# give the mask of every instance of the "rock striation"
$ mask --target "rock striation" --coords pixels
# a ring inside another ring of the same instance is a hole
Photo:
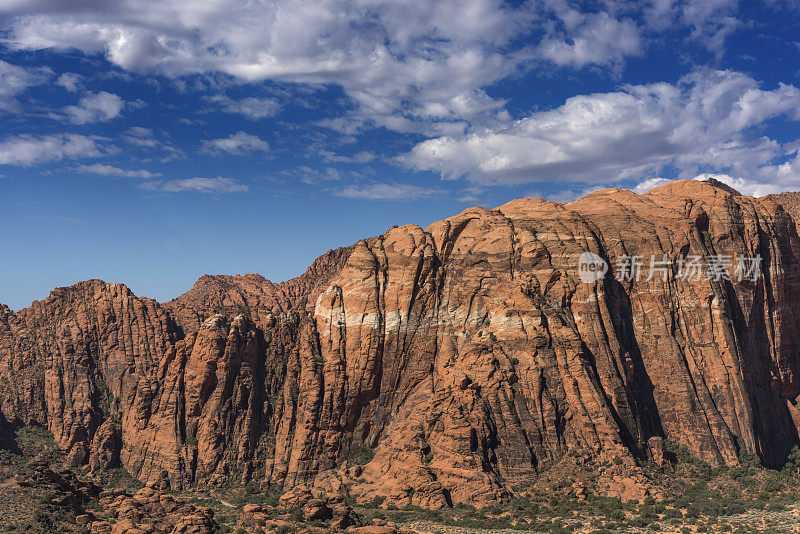
[[[302,275],[279,284],[272,283],[261,275],[250,273],[243,275],[203,275],[188,292],[164,305],[173,315],[181,326],[190,331],[195,331],[203,321],[215,313],[221,313],[234,316],[240,313],[246,314],[262,327],[271,315],[285,313],[293,310],[313,313],[314,305],[319,294],[326,288],[332,277],[342,269],[354,247],[350,246],[330,250],[315,260],[312,264]]]
[[[778,203],[796,220],[800,217],[800,192],[783,192],[785,193],[767,195],[764,199]]]
[[[94,280],[55,290],[47,299],[18,312],[0,307],[0,412],[6,422],[46,425],[73,463],[98,469],[122,464],[137,479],[158,488],[252,482],[283,492],[299,487],[393,504],[440,508],[463,502],[481,504],[508,498],[513,487],[535,479],[539,466],[573,453],[634,468],[637,458],[663,462],[665,440],[714,465],[736,465],[741,451],[756,453],[767,465],[779,465],[798,441],[800,378],[800,240],[794,220],[777,199],[754,199],[713,183],[677,180],[641,195],[622,189],[605,189],[568,204],[532,199],[515,200],[495,209],[473,208],[423,229],[410,224],[321,256],[300,278],[276,285],[259,276],[203,276],[188,293],[166,304],[134,296],[125,286]],[[718,257],[760,258],[756,279],[680,277],[678,266],[695,257],[705,266]],[[582,279],[578,258],[589,251],[607,263],[608,272],[588,284]],[[630,258],[643,258],[642,277],[616,271]]]

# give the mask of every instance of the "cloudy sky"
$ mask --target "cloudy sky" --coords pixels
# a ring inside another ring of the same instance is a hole
[[[52,287],[94,277],[125,282],[138,294],[164,300],[186,291],[200,274],[258,272],[276,281],[298,275],[321,252],[408,222],[426,225],[471,205],[493,206],[526,195],[567,202],[602,186],[620,186],[642,191],[665,180],[716,174],[749,195],[800,189],[800,5],[797,0],[697,0],[607,1],[383,0],[5,0],[0,3],[0,225],[0,301],[18,309],[46,296]]]

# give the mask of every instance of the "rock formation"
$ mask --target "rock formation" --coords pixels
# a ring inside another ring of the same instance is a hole
[[[257,275],[202,277],[188,293],[164,305],[134,295],[124,286],[95,280],[56,290],[46,299],[16,313],[0,307],[0,411],[5,421],[45,425],[74,463],[101,468],[120,464],[141,481],[158,487],[255,482],[283,492],[302,484],[329,493],[348,492],[365,501],[380,496],[388,503],[438,508],[461,502],[486,503],[510,496],[510,488],[533,479],[541,462],[557,460],[571,451],[633,467],[661,438],[712,464],[736,465],[741,451],[755,452],[767,465],[779,465],[798,439],[800,380],[800,239],[793,219],[777,200],[746,197],[714,184],[679,180],[639,196],[625,189],[604,189],[567,205],[536,199],[515,200],[495,209],[473,208],[423,229],[409,224],[322,256],[302,277],[276,285]],[[696,256],[705,267],[712,258],[761,257],[756,281],[734,277],[681,279],[677,266]],[[581,281],[578,258],[587,250],[608,263],[609,271],[592,283]],[[617,276],[622,259],[642,257],[642,278]]]
[[[260,275],[251,273],[237,276],[221,275],[203,275],[187,293],[165,304],[184,328],[195,331],[203,321],[218,312],[233,316],[243,312],[260,325],[272,314],[279,314],[294,310],[313,312],[317,297],[326,287],[333,276],[342,269],[354,246],[330,250],[315,260],[304,274],[276,285]]]
[[[781,204],[786,211],[796,220],[800,217],[800,192],[783,192],[785,193],[766,195],[765,199]]]
[[[65,511],[75,516],[75,523],[81,526],[83,531],[95,534],[137,533],[170,534],[212,534],[220,530],[213,518],[212,509],[194,506],[146,487],[131,495],[120,489],[105,491],[91,482],[82,481],[69,470],[58,472],[52,471],[46,462],[34,461],[19,472],[14,479],[18,486],[49,490],[43,504],[43,513]],[[39,527],[48,532],[67,532],[66,526],[62,531],[53,519],[39,520]],[[86,508],[94,500],[95,504],[92,510]],[[13,527],[4,525],[10,531]]]

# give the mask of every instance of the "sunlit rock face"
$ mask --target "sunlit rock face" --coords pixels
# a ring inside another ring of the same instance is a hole
[[[93,281],[55,290],[47,299],[17,313],[0,307],[0,408],[6,421],[47,426],[73,463],[100,468],[121,464],[141,481],[165,487],[256,481],[285,491],[300,484],[336,492],[343,487],[363,499],[384,495],[388,502],[437,508],[461,502],[480,504],[506,498],[512,487],[535,478],[538,466],[572,451],[633,466],[635,457],[647,457],[649,439],[658,435],[712,464],[737,464],[740,450],[756,452],[766,464],[779,464],[798,439],[800,373],[800,240],[793,220],[776,199],[753,199],[713,184],[675,181],[641,196],[622,189],[603,190],[566,205],[537,199],[515,200],[493,210],[474,208],[423,229],[409,224],[322,256],[302,277],[276,285],[257,275],[202,277],[190,292],[166,304],[136,297],[123,285]],[[706,266],[710,258],[761,258],[757,277],[740,279],[731,267],[722,278],[681,276],[678,266],[692,256]],[[609,264],[608,272],[588,284],[581,275],[578,258],[587,250]],[[631,258],[642,258],[642,276],[621,276],[617,268]],[[370,460],[361,468],[342,462],[357,457]]]

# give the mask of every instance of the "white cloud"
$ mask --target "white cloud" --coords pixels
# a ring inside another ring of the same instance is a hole
[[[125,104],[125,103],[118,95],[103,91],[96,93],[86,93],[79,100],[78,105],[65,107],[63,111],[67,119],[76,124],[83,124],[95,122],[102,122],[110,120],[119,116]]]
[[[785,189],[773,183],[760,183],[757,181],[734,177],[724,173],[702,173],[693,178],[696,180],[705,181],[711,179],[717,180],[733,188],[743,194],[758,197],[783,192]]]
[[[550,5],[564,29],[560,31],[555,30],[553,26],[538,47],[538,52],[540,56],[557,64],[581,67],[591,64],[601,64],[620,61],[627,56],[642,54],[642,48],[640,30],[632,20],[617,20],[606,12],[592,13],[584,13],[567,5],[565,0],[550,0]]]
[[[358,199],[393,201],[407,201],[443,195],[445,193],[442,189],[426,188],[409,184],[387,183],[371,183],[373,184],[355,185],[347,186],[334,192],[335,196]]]
[[[0,60],[0,110],[7,111],[16,111],[18,108],[18,103],[15,97],[25,91],[28,87],[44,83],[50,78],[51,70],[44,68],[26,68],[11,64],[4,61]]]
[[[671,180],[659,177],[654,177],[642,181],[632,188],[633,191],[638,194],[643,194],[659,186],[669,182]]]
[[[579,199],[593,192],[603,189],[605,186],[592,186],[578,189],[571,188],[567,189],[546,196],[546,199],[553,202],[568,203]]]
[[[148,149],[160,148],[161,144],[154,136],[152,130],[140,127],[133,127],[128,129],[123,137],[126,143],[138,147]]]
[[[70,92],[77,93],[81,86],[82,76],[74,73],[62,73],[57,79],[55,83]]]
[[[174,192],[195,192],[211,194],[220,193],[228,193],[249,192],[249,187],[232,179],[223,177],[209,178],[196,177],[187,179],[179,179],[162,182],[158,181],[154,181],[142,183],[139,187],[143,189],[155,191]]]
[[[39,163],[68,159],[90,158],[103,156],[106,150],[97,143],[103,140],[98,137],[65,133],[40,136],[26,134],[6,137],[0,143],[0,164],[28,166]]]
[[[653,0],[646,5],[643,13],[647,26],[652,30],[661,31],[683,27],[688,28],[693,39],[715,54],[718,59],[722,56],[726,39],[743,24],[736,16],[739,4],[739,0]]]
[[[237,114],[241,115],[251,120],[273,117],[278,114],[281,108],[280,104],[276,99],[270,98],[262,98],[250,97],[239,100],[234,100],[224,95],[213,95],[215,96],[206,97],[205,100],[218,106],[226,113]]]
[[[167,140],[161,139],[157,139],[152,129],[139,126],[133,126],[124,131],[122,138],[128,145],[142,149],[145,151],[162,151],[162,155],[157,157],[153,157],[151,152],[147,158],[140,158],[141,162],[157,160],[163,163],[186,157],[183,151],[173,145]]]
[[[333,163],[360,163],[358,164],[368,163],[378,158],[374,153],[367,151],[361,151],[351,156],[340,155],[328,150],[320,150],[319,154],[325,161]]]
[[[249,2],[245,0],[211,0],[202,4],[189,0],[121,0],[97,9],[93,3],[66,3],[59,0],[39,0],[35,2],[15,2],[0,9],[11,23],[5,42],[16,49],[78,49],[90,54],[104,53],[110,62],[129,71],[155,71],[174,77],[194,73],[220,72],[245,82],[271,80],[322,87],[330,84],[342,87],[355,106],[348,116],[322,123],[345,132],[371,125],[403,132],[430,132],[440,136],[471,124],[505,120],[504,102],[488,95],[482,88],[536,65],[542,59],[576,67],[612,63],[641,50],[641,32],[630,19],[617,19],[605,5],[601,11],[583,13],[559,0],[520,3],[516,7],[502,0],[408,0],[277,0],[273,2]],[[224,110],[251,118],[274,116],[281,106],[273,98],[234,100],[220,94],[212,100]],[[539,48],[528,43],[542,41]]]
[[[761,90],[755,80],[743,74],[729,71],[699,71],[683,78],[675,85],[662,83],[625,87],[616,92],[574,96],[557,109],[537,112],[501,127],[475,129],[463,135],[441,136],[418,144],[400,160],[415,169],[437,171],[448,179],[467,175],[474,183],[507,184],[552,180],[597,183],[630,179],[657,172],[666,165],[677,166],[685,177],[692,177],[701,169],[712,168],[761,182],[770,181],[798,184],[800,180],[797,144],[783,144],[757,134],[757,128],[773,117],[784,116],[791,120],[800,120],[800,89],[783,83],[773,90]],[[788,159],[780,165],[774,164],[776,158]]]
[[[143,169],[135,170],[118,168],[110,165],[102,164],[97,164],[76,166],[74,170],[80,172],[100,175],[105,176],[138,178],[149,179],[161,176],[161,173],[154,173]]]
[[[736,11],[739,4],[738,0],[689,0],[683,4],[682,9],[683,23],[692,27],[692,37],[703,44],[719,58],[724,54],[724,44],[727,37],[735,31],[742,23],[736,18]]]
[[[139,138],[148,138],[153,136],[153,130],[149,128],[146,128],[138,126],[127,128],[126,132],[128,135]]]
[[[239,131],[226,138],[221,138],[202,141],[203,145],[202,152],[219,155],[226,154],[240,155],[255,151],[269,151],[269,143],[256,136]]]
[[[287,173],[290,175],[297,176],[302,183],[313,185],[328,181],[337,181],[341,179],[341,174],[337,169],[330,167],[320,170],[304,165],[299,167],[296,169]]]

